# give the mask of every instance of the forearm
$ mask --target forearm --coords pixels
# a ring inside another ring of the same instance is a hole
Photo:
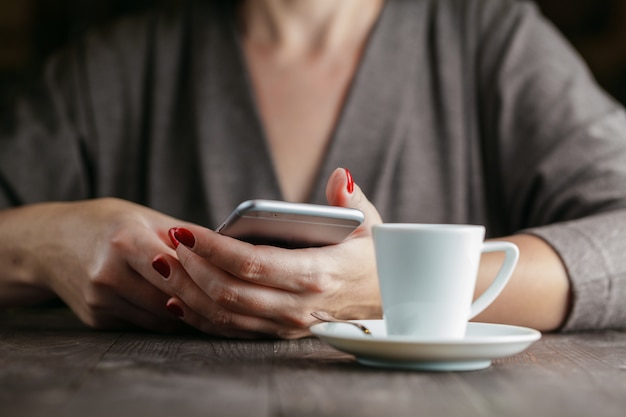
[[[44,284],[46,281],[45,276],[48,272],[42,261],[43,253],[38,253],[38,249],[46,239],[46,230],[39,225],[56,205],[52,204],[37,205],[0,211],[0,308],[37,304],[55,297],[54,293]]]
[[[565,268],[557,253],[543,239],[530,235],[516,235],[497,240],[510,241],[518,245],[520,252],[519,262],[507,286],[495,302],[474,320],[479,321],[522,325],[545,331],[554,330],[561,326],[566,317],[569,310],[570,296],[570,287]],[[484,254],[480,267],[476,293],[481,294],[495,276],[502,260],[502,255],[497,253]]]

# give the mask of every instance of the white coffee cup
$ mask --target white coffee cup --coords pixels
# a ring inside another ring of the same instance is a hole
[[[499,241],[484,242],[485,228],[479,225],[425,224],[412,224],[389,223],[372,226],[379,282],[382,300],[384,319],[388,335],[400,335],[431,339],[460,339],[464,337],[468,321],[476,316],[493,302],[508,282],[519,257],[519,250],[514,243]],[[498,273],[488,288],[472,303],[481,253],[503,251],[505,259]]]

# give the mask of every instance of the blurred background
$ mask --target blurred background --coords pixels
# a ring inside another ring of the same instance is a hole
[[[44,63],[53,51],[61,47],[73,38],[79,36],[91,27],[102,24],[124,14],[137,12],[158,2],[173,0],[0,0],[0,109],[9,103],[11,98],[19,91],[20,87],[38,75]]]
[[[79,36],[89,28],[115,18],[123,14],[135,12],[159,2],[173,0],[0,0],[0,108],[7,103],[23,84],[36,75],[51,52],[65,44],[74,37]],[[546,16],[553,21],[584,57],[602,86],[621,102],[626,104],[626,0],[536,0]]]

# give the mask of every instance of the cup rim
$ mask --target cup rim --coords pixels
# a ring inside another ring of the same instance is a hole
[[[463,230],[484,230],[486,226],[478,224],[464,224],[442,223],[380,223],[372,226],[373,229],[402,230],[436,230],[440,231],[449,230],[454,230],[458,231]]]

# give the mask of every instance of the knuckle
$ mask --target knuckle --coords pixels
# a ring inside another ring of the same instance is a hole
[[[89,281],[92,286],[92,292],[102,291],[104,288],[113,289],[120,287],[121,278],[121,274],[114,272],[106,263],[102,263],[102,264],[95,266],[92,269],[89,275],[90,278]]]
[[[287,309],[283,310],[283,313],[275,317],[275,320],[280,323],[288,329],[308,329],[312,321],[312,317],[308,312],[306,306],[302,305],[297,306],[299,307],[294,307]]]
[[[107,272],[100,269],[94,269],[90,275],[90,283],[96,287],[105,286],[109,286],[111,283],[111,276]]]
[[[111,234],[109,240],[109,244],[112,251],[117,252],[121,252],[123,253],[131,249],[132,243],[134,236],[130,233],[129,229],[124,227],[120,228],[118,226]]]
[[[240,265],[238,273],[240,277],[249,280],[256,280],[264,275],[265,268],[261,259],[258,255],[256,251],[252,251],[250,255],[246,256]]]
[[[222,309],[218,309],[212,316],[210,321],[215,325],[221,327],[231,327],[234,322],[234,318],[232,313],[226,310]]]
[[[103,297],[100,292],[94,289],[92,289],[87,291],[84,295],[84,302],[89,311],[94,312],[105,308],[105,301]]]
[[[335,282],[330,275],[321,273],[308,273],[303,280],[304,286],[305,291],[316,294],[321,294],[333,292],[336,288]]]
[[[233,306],[237,305],[239,302],[239,295],[238,291],[234,288],[227,286],[222,286],[214,295],[214,301],[219,305],[227,308]]]
[[[303,314],[298,314],[294,315],[288,316],[286,322],[292,327],[300,330],[308,327],[311,321],[309,318],[310,316]]]

